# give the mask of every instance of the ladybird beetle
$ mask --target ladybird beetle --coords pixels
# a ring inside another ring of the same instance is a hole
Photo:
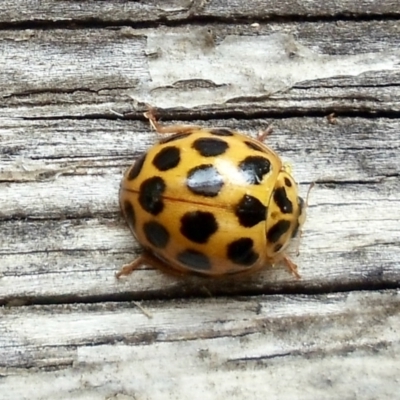
[[[290,168],[284,164],[276,153],[260,141],[226,128],[207,128],[186,125],[160,126],[152,111],[144,113],[157,133],[175,133],[162,139],[139,158],[125,173],[120,187],[120,206],[131,231],[145,251],[138,258],[121,269],[115,276],[127,275],[142,264],[147,263],[167,272],[182,274],[186,273],[214,277],[253,271],[283,261],[298,279],[297,267],[284,253],[291,239],[296,236],[305,219],[305,202],[298,195],[297,185],[292,176]]]

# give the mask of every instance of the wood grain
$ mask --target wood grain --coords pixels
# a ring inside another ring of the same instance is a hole
[[[129,2],[121,4],[113,1],[97,1],[93,0],[85,1],[59,1],[43,0],[39,2],[32,0],[4,0],[2,4],[1,22],[22,22],[31,21],[36,22],[71,21],[76,22],[84,21],[125,22],[129,21],[133,23],[153,21],[189,21],[194,18],[216,18],[226,20],[233,20],[239,18],[252,18],[256,20],[280,16],[297,17],[320,17],[333,16],[337,17],[350,16],[380,16],[384,15],[393,16],[399,15],[397,3],[390,0],[374,1],[363,0],[355,2],[348,0],[335,1],[328,0],[323,3],[317,0],[301,3],[291,0],[280,1],[254,0],[249,3],[239,1],[209,0],[203,1],[171,0],[160,2],[156,0],[141,2]]]
[[[323,399],[356,398],[387,398],[397,391],[397,382],[390,378],[400,372],[399,355],[400,295],[399,291],[341,293],[316,296],[259,296],[255,298],[227,298],[200,300],[159,302],[142,302],[141,305],[152,317],[145,316],[133,303],[110,303],[20,307],[17,315],[14,309],[2,309],[0,323],[0,347],[2,351],[1,364],[0,399],[27,398],[24,390],[30,387],[29,399],[56,398],[86,398],[94,399],[115,398],[119,395],[132,396],[127,398],[208,398],[215,399],[223,397],[263,399],[267,396],[275,399],[292,397],[301,392],[306,398],[319,396]]]
[[[400,95],[399,7],[392,1],[257,1],[247,2],[214,0],[194,2],[182,0],[136,2],[96,1],[3,1],[0,7],[0,400],[7,399],[233,399],[394,399],[398,395],[400,318],[399,314],[400,250]],[[298,281],[279,265],[240,280],[169,277],[147,266],[122,280],[115,280],[114,273],[140,251],[120,215],[117,196],[123,171],[158,138],[142,115],[150,98],[164,123],[189,123],[238,129],[254,137],[272,123],[274,131],[266,142],[291,164],[304,196],[311,182],[317,183],[312,192],[299,257],[294,257],[302,277]],[[259,63],[264,45],[273,50],[270,59]],[[204,67],[192,80],[197,57],[203,57]],[[229,82],[233,88],[220,95]]]
[[[116,118],[112,110],[122,113],[132,112],[137,119],[144,107],[136,107],[132,97],[146,97],[149,92],[145,85],[139,93],[137,87],[151,81],[149,66],[151,59],[146,59],[147,35],[154,34],[162,38],[169,35],[185,38],[191,31],[181,27],[158,30],[140,29],[136,30],[123,28],[113,30],[68,30],[0,31],[0,51],[4,59],[11,60],[0,69],[0,91],[3,95],[2,103],[8,109],[0,109],[0,116],[23,118],[37,118],[92,117]],[[315,78],[302,81],[288,72],[285,78],[296,82],[290,91],[249,98],[249,94],[245,92],[225,104],[210,103],[195,109],[184,109],[172,100],[167,108],[180,110],[180,114],[172,114],[183,118],[205,117],[206,113],[215,115],[246,116],[270,113],[303,115],[307,113],[354,112],[383,112],[390,113],[399,110],[399,96],[397,88],[400,75],[398,65],[400,61],[399,42],[399,24],[390,20],[384,23],[362,22],[351,24],[324,23],[284,24],[262,24],[256,29],[247,24],[225,25],[207,25],[201,28],[202,33],[211,29],[217,43],[231,35],[243,35],[247,37],[269,37],[277,32],[283,35],[295,35],[294,46],[315,53],[319,61],[315,64],[309,56],[310,67],[316,67],[320,72]],[[355,62],[354,66],[346,71],[353,76],[344,76],[337,72],[327,73],[328,77],[322,78],[322,68],[337,70],[338,66]],[[277,58],[275,68],[285,72],[293,62],[282,52],[285,62],[280,65]],[[181,91],[191,90],[192,81],[177,88],[171,99],[178,99]],[[354,29],[361,41],[354,44]],[[274,87],[273,75],[267,75],[271,81],[271,91]],[[161,87],[168,84],[166,76],[164,81],[160,80]],[[210,70],[209,80],[217,79]],[[382,62],[381,70],[372,65]],[[319,57],[328,57],[329,62],[323,61]],[[377,33],[374,37],[370,35],[371,30]],[[189,51],[187,56],[194,57],[193,53]],[[355,67],[358,63],[363,68]]]
[[[20,298],[30,302],[34,298],[76,298],[130,295],[134,298],[153,297],[158,293],[163,296],[210,293],[214,294],[276,292],[280,290],[337,290],[394,285],[400,280],[399,260],[400,217],[399,154],[400,143],[398,121],[389,119],[338,118],[337,124],[331,126],[325,118],[290,118],[283,120],[218,120],[218,126],[227,126],[254,134],[272,122],[275,130],[267,142],[293,164],[296,177],[301,184],[301,191],[305,193],[310,182],[317,181],[317,186],[312,190],[307,222],[302,240],[301,255],[298,259],[303,280],[296,281],[282,268],[270,269],[232,285],[231,279],[212,282],[199,278],[182,281],[145,269],[117,282],[112,273],[133,258],[138,247],[119,215],[118,190],[123,170],[157,138],[150,130],[147,123],[128,121],[89,122],[68,120],[44,123],[41,127],[36,120],[32,129],[30,121],[24,121],[25,129],[33,133],[22,145],[12,137],[16,127],[9,123],[8,135],[4,135],[8,163],[3,166],[1,189],[4,195],[0,201],[2,260],[0,267],[3,278],[0,282],[0,299],[5,302]]]

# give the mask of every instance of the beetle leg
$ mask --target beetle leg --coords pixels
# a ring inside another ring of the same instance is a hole
[[[300,279],[301,277],[297,270],[298,268],[296,264],[291,261],[291,259],[285,255],[283,255],[282,259],[286,266],[290,271],[297,279]]]
[[[181,276],[186,274],[189,272],[185,271],[178,270],[167,264],[163,261],[153,255],[151,252],[144,250],[144,252],[137,258],[130,263],[123,266],[115,275],[118,280],[121,276],[125,276],[129,275],[139,267],[142,265],[146,264],[155,268],[161,271],[170,275]]]
[[[262,130],[259,131],[257,136],[256,139],[261,142],[263,142],[273,131],[273,126],[271,125],[269,125],[266,129]]]
[[[155,112],[153,108],[149,106],[149,110],[143,114],[149,121],[151,125],[156,132],[160,134],[179,133],[191,133],[193,130],[204,129],[197,125],[182,125],[178,124],[176,125],[162,126],[157,120],[155,116]]]
[[[115,275],[118,280],[121,276],[125,276],[130,274],[139,267],[144,264],[146,260],[144,256],[142,255],[141,255],[133,261],[131,263],[123,265],[121,269],[120,269]]]

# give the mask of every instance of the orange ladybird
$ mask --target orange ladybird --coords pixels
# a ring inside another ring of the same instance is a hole
[[[249,272],[283,261],[298,278],[297,267],[284,253],[292,238],[296,236],[305,219],[305,203],[298,193],[297,185],[288,166],[284,164],[276,153],[260,141],[226,128],[203,128],[199,126],[177,125],[162,128],[151,112],[144,114],[158,133],[175,133],[161,140],[138,159],[125,173],[120,187],[120,203],[123,214],[131,231],[144,250],[141,256],[121,269],[116,276],[127,275],[143,263],[147,263],[168,272],[187,273],[212,277]]]

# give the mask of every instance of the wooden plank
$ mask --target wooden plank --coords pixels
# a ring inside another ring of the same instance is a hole
[[[138,247],[119,215],[118,190],[123,170],[158,137],[145,122],[133,121],[74,120],[38,121],[8,119],[3,126],[1,141],[7,150],[2,156],[0,210],[1,225],[0,302],[7,303],[16,299],[27,302],[101,299],[146,298],[195,295],[249,293],[254,294],[284,291],[331,290],[396,286],[400,279],[400,231],[399,134],[399,121],[394,119],[339,118],[335,126],[320,118],[290,118],[279,120],[219,120],[217,125],[238,129],[253,135],[272,122],[275,130],[267,142],[292,164],[303,194],[311,181],[319,181],[312,194],[298,262],[303,280],[297,281],[282,268],[269,269],[240,281],[225,280],[209,281],[198,278],[183,280],[166,276],[146,268],[121,281],[115,281],[114,273],[123,264],[132,260]],[[208,121],[205,126],[213,126],[216,122]]]
[[[195,2],[178,0],[137,2],[4,0],[0,9],[0,260],[0,399],[98,399],[251,398],[392,399],[397,396],[400,367],[400,289],[400,175],[399,98],[400,64],[398,10],[391,0],[306,2],[256,0],[248,2],[214,0]],[[165,108],[159,113],[164,120],[192,121],[207,126],[228,126],[254,135],[273,122],[274,133],[266,142],[292,164],[303,195],[311,181],[318,182],[312,193],[298,262],[302,280],[296,280],[280,266],[240,279],[211,280],[165,276],[149,266],[118,282],[113,273],[134,258],[139,248],[119,215],[118,190],[122,172],[158,138],[143,119],[144,101]],[[339,117],[331,122],[324,118],[333,111]],[[121,119],[119,113],[134,120]]]
[[[141,306],[150,314],[151,319],[132,303],[108,303],[19,307],[0,310],[0,374],[0,399],[26,399],[28,387],[30,400],[55,398],[70,399],[139,398],[143,399],[202,398],[262,399],[305,398],[337,399],[348,398],[395,398],[398,391],[398,383],[392,378],[400,373],[400,291],[385,291],[341,293],[323,295],[261,296],[254,298],[230,298],[161,302],[142,302]]]
[[[195,27],[190,31],[182,27],[130,30],[98,30],[0,31],[0,51],[8,61],[0,71],[0,91],[3,95],[1,102],[8,109],[0,109],[0,115],[30,118],[52,118],[68,116],[114,116],[112,109],[122,113],[134,110],[135,101],[145,101],[167,108],[182,108],[183,104],[190,106],[189,100],[203,106],[189,113],[204,117],[204,112],[235,113],[253,114],[263,112],[328,112],[381,111],[392,112],[400,109],[398,89],[400,53],[398,40],[399,28],[395,21],[382,24],[368,22],[346,25],[332,23],[304,24],[265,24],[256,30],[247,24],[230,26],[222,25],[211,25],[201,28]],[[175,67],[185,62],[202,66],[202,72],[184,73]],[[176,42],[186,44],[173,64],[167,56],[175,47]],[[261,50],[270,51],[265,61],[253,59]],[[250,48],[247,56],[242,55],[241,64],[231,54],[242,54],[244,46]],[[146,57],[146,53],[153,53],[157,48],[165,50],[156,57]],[[355,47],[353,38],[356,31],[361,43]],[[377,29],[375,40],[367,33]],[[212,43],[209,49],[204,44],[211,36]],[[206,63],[194,62],[201,57]],[[237,84],[245,80],[248,84]],[[253,72],[249,75],[246,68]]]
[[[225,20],[243,18],[265,19],[278,16],[301,17],[317,17],[335,16],[340,17],[352,15],[358,16],[385,15],[394,16],[399,14],[399,9],[394,2],[389,0],[375,1],[361,0],[356,2],[349,0],[334,1],[328,0],[323,3],[317,0],[309,1],[300,3],[294,0],[277,1],[255,0],[248,2],[216,0],[208,1],[196,1],[174,0],[163,1],[151,0],[144,3],[138,2],[125,2],[122,8],[120,3],[113,1],[59,1],[43,0],[39,2],[32,0],[3,0],[0,16],[0,22],[18,22],[22,23],[28,21],[37,22],[68,21],[102,21],[106,23],[121,21],[136,23],[146,21],[166,21],[189,20],[195,18],[220,18]]]

